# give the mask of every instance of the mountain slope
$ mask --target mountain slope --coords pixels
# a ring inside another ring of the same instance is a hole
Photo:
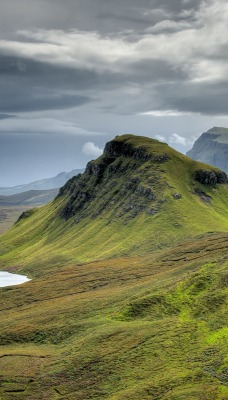
[[[29,191],[34,190],[46,190],[60,188],[68,180],[73,176],[83,172],[85,170],[81,169],[75,169],[70,172],[62,172],[55,176],[55,177],[43,179],[26,184],[19,185],[12,187],[3,187],[5,188],[0,187],[0,195],[4,195],[7,196]]]
[[[101,157],[87,165],[85,173],[72,178],[61,190],[54,202],[36,211],[28,218],[23,219],[0,239],[1,250],[0,257],[2,266],[15,264],[23,266],[23,270],[38,274],[54,265],[59,265],[102,258],[143,254],[162,248],[184,238],[192,237],[210,231],[226,231],[228,226],[228,191],[226,175],[217,169],[194,161],[171,148],[167,144],[143,137],[138,137],[131,135],[123,135],[108,143]]]
[[[187,155],[192,158],[199,161],[214,165],[219,168],[223,169],[224,171],[228,172],[228,129],[226,128],[215,127],[204,133],[198,138],[194,144],[192,149],[186,153]]]

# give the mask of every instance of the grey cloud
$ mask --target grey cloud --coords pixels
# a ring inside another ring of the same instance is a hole
[[[227,112],[224,98],[227,94],[226,85],[219,85],[225,74],[227,58],[224,51],[227,47],[226,43],[216,43],[213,35],[209,38],[209,42],[205,43],[207,32],[202,31],[200,36],[196,30],[201,22],[203,11],[198,15],[196,11],[203,2],[197,0],[193,1],[161,0],[143,0],[139,4],[138,0],[118,0],[108,4],[102,0],[77,0],[79,1],[67,0],[64,4],[65,12],[61,1],[55,0],[54,13],[58,19],[62,11],[63,22],[69,29],[73,20],[78,28],[77,19],[81,16],[81,21],[93,19],[93,23],[100,27],[98,21],[102,19],[103,23],[115,26],[116,34],[105,36],[101,34],[92,36],[87,32],[78,34],[77,31],[50,31],[26,32],[24,37],[17,38],[17,43],[12,42],[3,43],[2,51],[10,55],[0,55],[0,86],[2,95],[0,101],[0,112],[4,113],[64,109],[85,105],[91,102],[101,110],[115,114],[130,114],[161,109],[208,113],[213,113],[213,98],[221,93],[221,102],[218,98],[214,107],[214,114]],[[40,7],[36,17],[33,12],[34,0],[21,0],[21,8],[27,6],[25,16],[32,16],[31,23],[35,25],[35,18],[40,23],[44,12]],[[47,24],[52,27],[48,14],[53,0],[44,0],[42,5],[47,6]],[[12,3],[16,8],[16,14],[21,12],[13,0],[11,4],[5,7],[6,14],[12,12]],[[191,33],[181,37],[174,33],[191,27]],[[121,34],[122,20],[127,20],[126,29],[130,29],[128,34]],[[41,45],[41,48],[32,45],[34,40]],[[21,46],[21,40],[28,44],[27,48]],[[164,35],[154,36],[156,30]],[[136,27],[131,37],[132,25]],[[51,52],[42,52],[42,47]],[[147,29],[152,23],[151,32]],[[171,19],[165,21],[166,16]]]
[[[43,85],[42,91],[41,88],[33,88],[32,84],[26,86],[26,82],[11,82],[11,85],[7,85],[0,81],[0,88],[1,92],[0,103],[0,113],[8,113],[13,112],[13,113],[33,111],[42,111],[60,109],[65,109],[80,106],[89,102],[92,100],[90,97],[81,95],[73,94],[61,93],[61,91],[50,91],[47,87],[46,91]]]
[[[17,117],[11,114],[0,114],[0,120],[2,120],[15,118]]]
[[[10,34],[14,31],[21,29],[41,28],[46,29],[77,29],[91,31],[95,30],[102,33],[113,32],[118,32],[124,30],[131,29],[135,30],[144,28],[163,19],[165,13],[172,13],[174,20],[176,14],[183,10],[197,9],[202,1],[200,0],[192,0],[188,3],[177,0],[140,0],[116,0],[112,2],[104,0],[64,0],[41,0],[43,1],[31,0],[1,0],[0,5],[1,12],[0,17],[0,31],[6,34]],[[163,17],[161,13],[153,16],[150,11],[154,9],[159,9],[164,10]]]
[[[93,100],[91,97],[77,91],[90,87],[94,84],[96,77],[94,73],[81,70],[69,70],[31,60],[14,57],[8,57],[0,56],[0,88],[1,92],[0,103],[0,112],[11,112],[15,113],[19,112],[61,109],[65,109],[73,107],[80,106]]]
[[[160,99],[159,110],[177,110],[180,112],[193,113],[207,115],[217,115],[224,116],[228,114],[228,106],[227,102],[228,92],[228,82],[210,83],[199,83],[195,84],[186,82],[180,82],[164,85],[157,85],[156,92]]]
[[[52,95],[46,96],[44,94],[38,98],[37,96],[27,92],[28,93],[24,92],[24,93],[17,97],[15,97],[9,101],[0,100],[0,108],[2,111],[6,111],[10,110],[16,113],[18,112],[41,111],[61,109],[66,109],[75,107],[80,106],[91,100],[87,97],[83,96],[66,95],[56,94],[56,96]]]

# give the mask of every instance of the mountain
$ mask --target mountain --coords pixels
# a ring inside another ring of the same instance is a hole
[[[196,160],[201,161],[205,163],[210,164],[222,169],[228,173],[228,129],[220,127],[214,127],[201,135],[196,141],[193,146],[191,150],[187,152],[187,156],[188,156]]]
[[[29,218],[24,219],[1,238],[1,254],[7,253],[16,263],[21,262],[29,268],[34,262],[45,269],[50,263],[50,256],[58,263],[74,261],[85,261],[101,258],[144,254],[155,249],[162,248],[178,240],[198,235],[210,231],[223,231],[227,230],[228,204],[227,175],[216,168],[192,160],[163,143],[142,136],[122,135],[106,144],[103,155],[96,160],[88,163],[85,173],[73,177],[63,186],[54,202],[38,210]],[[30,243],[33,247],[35,241],[36,255],[30,253]],[[20,254],[20,245],[23,250]]]
[[[15,398],[22,400],[88,399],[111,400],[186,400],[227,400],[227,305],[228,187],[226,174],[217,168],[195,161],[156,140],[124,134],[107,143],[102,156],[88,163],[85,173],[71,178],[60,190],[54,201],[41,208],[24,213],[13,228],[0,237],[0,255],[1,269],[27,274],[32,280],[22,285],[0,289],[0,310],[1,314],[0,335],[0,398],[11,400]]]
[[[34,190],[46,190],[60,188],[68,180],[73,176],[83,172],[85,170],[81,169],[75,169],[70,172],[62,172],[55,176],[55,177],[43,179],[26,184],[19,185],[12,187],[0,187],[0,195],[5,195],[7,196],[29,191]]]

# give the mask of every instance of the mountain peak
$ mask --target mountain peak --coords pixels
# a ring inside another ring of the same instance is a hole
[[[99,158],[88,163],[84,174],[74,177],[60,190],[59,197],[66,196],[66,202],[60,212],[60,216],[65,220],[75,217],[77,223],[87,218],[94,219],[102,217],[111,222],[118,220],[127,223],[138,216],[145,216],[158,214],[164,210],[166,205],[184,196],[189,197],[189,192],[196,193],[205,193],[205,190],[199,189],[198,184],[213,185],[226,182],[226,175],[212,167],[196,163],[167,145],[156,140],[140,136],[125,135],[116,137],[105,145],[104,152]]]
[[[152,159],[155,161],[162,162],[166,161],[169,157],[165,151],[168,145],[157,140],[141,136],[137,136],[126,134],[127,135],[117,136],[114,139],[107,143],[104,149],[104,154],[109,157],[114,158],[120,157],[122,156],[140,160],[145,161]]]
[[[219,134],[224,134],[228,135],[228,128],[220,127],[214,127],[210,129],[205,133],[207,133],[214,134],[212,133]]]
[[[195,142],[191,150],[187,152],[187,155],[195,160],[203,162],[209,164],[213,165],[227,172],[228,172],[228,128],[220,127],[214,127],[203,133]]]

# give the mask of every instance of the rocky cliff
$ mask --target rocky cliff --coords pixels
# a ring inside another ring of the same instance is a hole
[[[228,172],[228,128],[223,128],[215,127],[204,133],[195,141],[193,148],[186,154],[195,160],[204,162],[205,163],[213,165],[227,172]]]

